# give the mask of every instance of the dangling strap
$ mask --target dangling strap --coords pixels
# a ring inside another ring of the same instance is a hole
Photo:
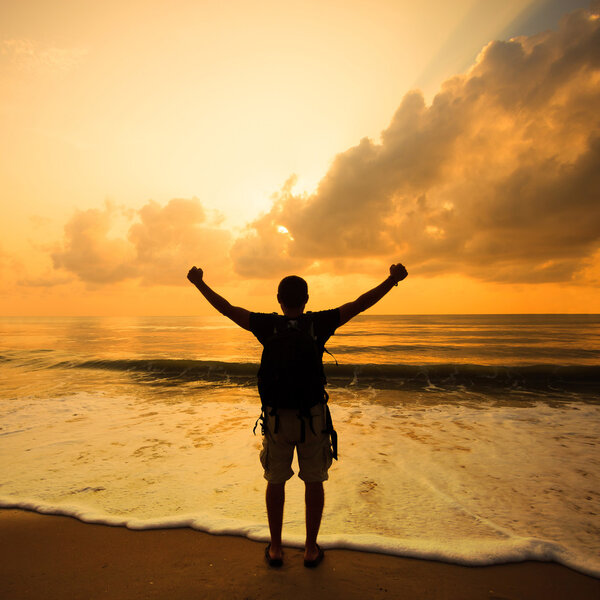
[[[275,407],[271,407],[271,409],[269,413],[269,416],[271,416],[275,417],[275,423],[273,433],[276,434],[278,433],[279,425],[279,416],[277,412],[277,408]]]
[[[309,424],[311,431],[313,435],[316,435],[316,433],[314,429],[313,419],[313,415],[309,413],[308,418],[309,420]]]
[[[305,442],[306,432],[305,421],[303,416],[301,412],[299,412],[297,416],[300,421],[300,428],[301,432],[300,437],[300,443],[304,443]]]
[[[310,429],[313,435],[316,435],[315,428],[314,430],[313,416],[310,409],[303,409],[298,412],[297,416],[300,421],[300,432],[301,430],[300,439],[300,443],[304,443],[306,436],[306,419],[308,419]]]
[[[324,352],[325,352],[331,356],[334,360],[337,367],[338,366],[338,362],[334,355],[330,352],[327,348],[323,347]]]
[[[261,433],[264,437],[265,433],[266,427],[266,417],[264,407],[261,407],[261,412],[259,416],[255,422],[255,424],[253,428],[253,434],[256,435],[256,430],[259,423],[260,421]]]
[[[261,408],[261,412],[253,428],[253,434],[256,435],[256,429],[260,421],[262,435],[264,435],[267,430],[267,408],[272,408],[268,413],[269,416],[275,416],[275,423],[273,432],[275,435],[278,431],[279,425],[279,416],[277,413],[277,409],[273,407],[265,407],[264,404]]]
[[[328,405],[325,405],[326,415],[326,426],[322,433],[328,433],[330,437],[332,449],[332,455],[333,459],[338,460],[338,439],[337,432],[334,430],[330,411]]]

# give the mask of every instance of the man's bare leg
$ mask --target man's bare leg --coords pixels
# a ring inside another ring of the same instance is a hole
[[[282,530],[283,514],[285,498],[285,483],[276,484],[268,482],[266,490],[266,504],[268,520],[271,538],[271,544],[269,553],[271,558],[276,559],[282,557]]]
[[[306,527],[306,537],[304,559],[311,561],[316,559],[319,552],[317,546],[317,538],[320,526],[324,504],[324,490],[322,482],[305,482]]]

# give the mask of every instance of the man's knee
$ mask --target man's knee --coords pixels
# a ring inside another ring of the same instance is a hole
[[[304,481],[306,490],[314,490],[323,489],[323,482],[319,481],[315,482]]]
[[[321,502],[324,497],[324,488],[322,482],[305,482],[305,497],[306,501],[310,503],[315,502]]]
[[[268,481],[267,484],[267,489],[275,492],[283,490],[285,486],[286,482],[274,482]]]

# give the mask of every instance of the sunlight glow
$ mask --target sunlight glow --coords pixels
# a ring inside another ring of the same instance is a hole
[[[209,282],[237,301],[270,311],[273,295],[266,283],[291,270],[319,278],[323,305],[364,293],[397,261],[405,262],[411,275],[403,292],[379,305],[379,312],[585,312],[600,310],[598,287],[600,246],[584,216],[595,210],[597,111],[600,77],[593,51],[599,13],[587,0],[423,0],[381,0],[375,3],[308,0],[300,3],[188,0],[133,2],[107,0],[101,5],[60,1],[5,3],[0,41],[0,128],[7,146],[0,162],[0,202],[4,210],[0,228],[0,315],[190,314],[193,292],[185,276],[191,264],[202,268]],[[536,261],[524,248],[539,239]],[[526,58],[533,47],[546,49],[534,60]],[[538,203],[552,213],[536,219]],[[454,286],[455,301],[448,300],[448,286]],[[192,310],[212,311],[200,302]],[[133,5],[144,6],[143,19]],[[471,304],[463,302],[468,287]]]
[[[441,239],[445,237],[445,233],[444,230],[436,226],[430,225],[428,225],[425,229],[426,233],[432,237],[436,239]]]

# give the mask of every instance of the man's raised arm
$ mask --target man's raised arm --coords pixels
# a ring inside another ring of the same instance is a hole
[[[203,280],[203,270],[194,266],[189,271],[187,277],[190,282],[193,283],[211,305],[219,312],[233,321],[238,325],[246,330],[250,330],[249,320],[250,312],[240,307],[233,306],[225,299],[209,287]]]
[[[365,311],[376,303],[396,285],[408,276],[405,267],[401,264],[395,264],[390,266],[390,275],[379,285],[365,293],[355,300],[339,307],[340,315],[340,326],[344,324],[361,312]]]

